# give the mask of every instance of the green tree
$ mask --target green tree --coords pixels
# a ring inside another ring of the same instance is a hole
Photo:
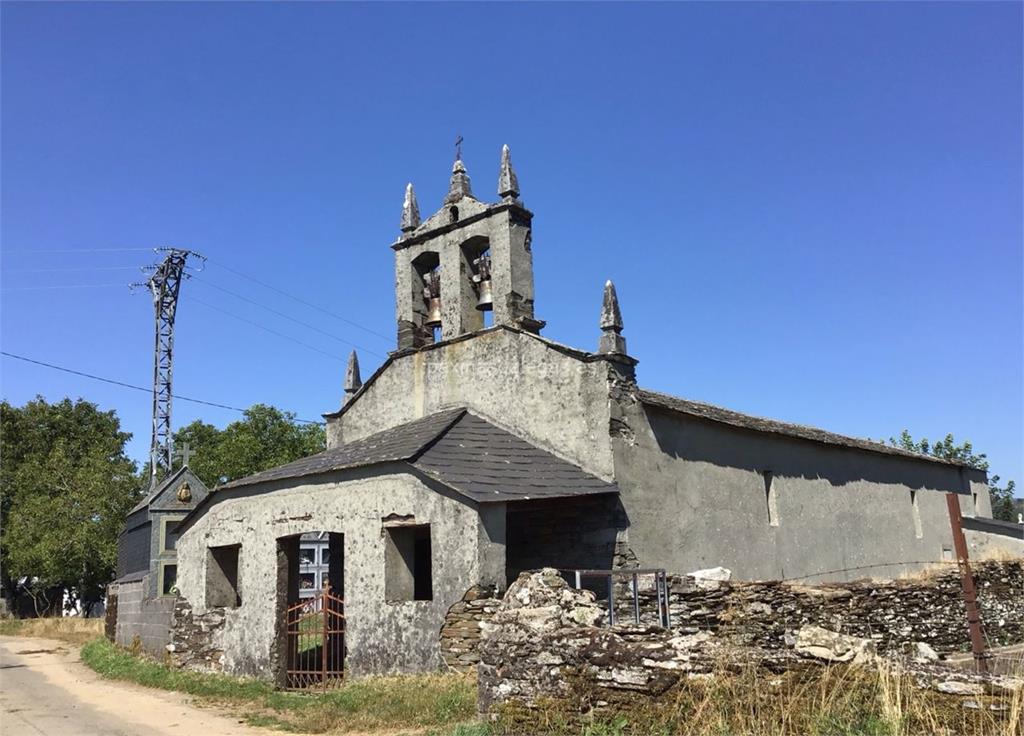
[[[947,434],[945,438],[933,444],[925,438],[918,441],[914,439],[908,430],[904,430],[898,438],[890,438],[889,444],[909,451],[955,461],[988,472],[990,466],[985,453],[975,454],[971,441],[967,441],[957,444],[952,434]],[[1014,506],[1015,482],[1010,479],[1004,487],[1000,485],[1001,478],[997,475],[990,475],[988,482],[994,518],[1009,521],[1016,521],[1016,514]]]
[[[20,408],[0,401],[0,428],[3,437],[0,452],[0,482],[4,491],[0,508],[0,559],[7,591],[11,580],[27,578],[32,597],[45,597],[48,590],[63,589],[87,607],[101,596],[116,567],[116,541],[127,512],[140,496],[135,463],[125,455],[125,446],[131,435],[122,431],[115,411],[103,411],[89,401],[65,399],[52,405],[40,396]],[[53,602],[37,599],[37,611]]]
[[[322,451],[325,447],[325,432],[323,426],[316,424],[301,424],[295,421],[295,414],[257,403],[245,411],[243,419],[229,424],[222,430],[198,420],[175,432],[174,437],[175,446],[180,448],[186,441],[195,454],[188,465],[211,488],[217,484],[236,479]]]

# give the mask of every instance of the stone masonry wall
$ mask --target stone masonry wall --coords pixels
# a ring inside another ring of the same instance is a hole
[[[809,585],[781,582],[734,582],[697,579],[691,576],[671,576],[669,598],[672,626],[663,638],[712,634],[720,641],[769,653],[790,650],[800,628],[814,626],[856,637],[871,639],[879,652],[898,651],[911,642],[925,642],[943,655],[970,649],[959,576],[955,565],[928,575],[904,580]],[[988,640],[992,646],[1024,642],[1024,560],[1020,561],[976,563],[973,568]],[[461,671],[471,669],[479,662],[479,647],[484,629],[498,611],[502,602],[492,597],[492,591],[473,588],[450,609],[440,633],[443,660],[449,667]],[[622,594],[626,586],[617,585],[616,632],[629,638],[654,636],[657,612],[651,579],[640,578],[641,625],[633,626],[632,600]],[[599,625],[607,625],[607,601],[602,597],[593,603],[602,613]]]
[[[451,669],[462,672],[473,670],[479,661],[479,645],[482,634],[482,624],[492,619],[502,601],[494,596],[494,589],[474,585],[467,592],[461,601],[457,602],[449,609],[440,632],[440,649],[443,662]]]
[[[191,670],[219,672],[223,670],[224,660],[224,649],[219,636],[223,630],[225,618],[225,609],[221,607],[212,608],[202,614],[195,614],[191,604],[187,599],[179,597],[174,608],[170,643],[167,648],[172,660],[176,666]]]
[[[717,633],[688,626],[670,629],[647,625],[604,626],[608,614],[589,591],[572,590],[556,570],[546,569],[524,574],[511,585],[496,613],[483,625],[478,668],[479,704],[484,713],[507,701],[531,707],[543,699],[561,701],[580,712],[672,697],[673,688],[685,678],[752,666],[768,674],[803,670],[829,662],[850,663],[897,662],[913,675],[918,685],[949,693],[1004,695],[1024,687],[1024,680],[972,674],[942,666],[933,650],[919,642],[880,661],[876,652],[882,643],[894,648],[897,639],[940,627],[957,628],[963,615],[942,623],[942,612],[917,611],[917,618],[929,623],[912,623],[884,639],[851,636],[811,624],[801,625],[792,635],[777,640],[762,633],[747,638],[766,640],[772,647],[751,646],[735,635],[750,623],[732,615],[733,610],[712,603],[707,610],[719,610]],[[749,599],[746,605],[759,604],[753,617],[764,625],[770,605],[785,607],[787,598],[776,586],[767,588],[782,596],[771,603]],[[909,584],[900,591],[910,596],[910,602],[901,608],[889,601],[878,605],[911,616],[915,592]],[[850,592],[820,599],[825,609],[858,599],[857,594]],[[716,598],[712,593],[731,597],[732,590],[713,586],[700,596]],[[1005,602],[1007,611],[1018,611],[1024,603],[1019,599]],[[1019,592],[1007,587],[1002,590],[1009,595]],[[900,594],[889,589],[886,598]]]
[[[789,582],[732,582],[697,580],[689,576],[670,577],[670,609],[673,628],[681,633],[712,632],[737,644],[779,650],[791,643],[795,631],[806,625],[815,625],[854,636],[873,639],[882,653],[910,641],[926,642],[941,654],[970,649],[959,574],[955,565],[951,565],[911,579],[806,585]],[[1001,562],[983,562],[972,565],[987,637],[992,646],[1024,642],[1024,560]],[[653,587],[641,585],[641,622],[656,622],[656,605]],[[632,600],[621,596],[616,602],[616,613],[621,622],[633,621]]]

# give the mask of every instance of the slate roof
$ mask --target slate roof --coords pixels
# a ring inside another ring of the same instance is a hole
[[[618,492],[617,486],[606,482],[471,413],[463,407],[440,412],[303,459],[227,483],[222,488],[227,489],[391,462],[405,462],[464,496],[481,503],[566,497]]]
[[[167,489],[177,484],[180,479],[187,475],[189,482],[195,486],[200,487],[205,491],[206,487],[198,477],[186,466],[182,466],[168,476],[161,482],[150,492],[129,512],[129,516],[151,504]]]
[[[808,426],[751,416],[713,405],[689,400],[640,388],[638,397],[645,404],[686,414],[703,419],[755,431],[783,435],[833,445],[904,457],[960,467],[969,467],[960,462],[913,452],[869,440],[849,437]]]

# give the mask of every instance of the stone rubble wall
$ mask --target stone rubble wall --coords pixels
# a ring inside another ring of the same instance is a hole
[[[457,602],[449,609],[440,632],[440,645],[442,660],[452,670],[463,672],[473,670],[479,661],[479,645],[482,633],[482,624],[493,617],[501,603],[500,598],[494,598],[494,589],[481,586],[473,586],[467,592],[461,601]]]
[[[225,618],[225,608],[215,607],[205,613],[196,615],[187,599],[179,596],[174,607],[170,642],[166,649],[175,665],[182,668],[199,671],[216,672],[223,671],[224,659],[224,650],[219,637],[223,629]]]
[[[806,585],[789,582],[742,582],[697,580],[691,576],[671,576],[669,599],[672,627],[682,633],[711,632],[736,644],[779,650],[793,644],[794,633],[803,626],[814,625],[838,632],[874,640],[880,653],[899,648],[908,642],[925,642],[943,654],[970,649],[959,571],[953,564],[911,579]],[[1024,560],[983,562],[972,565],[988,642],[993,646],[1024,642]],[[640,593],[641,622],[655,624],[657,607],[653,582],[641,580]],[[617,592],[616,611],[618,622],[633,622],[632,598]]]
[[[907,638],[905,655],[896,655],[896,638],[940,626],[941,612],[918,611],[917,621],[884,638],[857,637],[810,624],[799,625],[790,636],[775,637],[754,626],[754,636],[737,635],[749,623],[732,608],[709,602],[705,619],[718,610],[718,634],[687,625],[669,630],[647,625],[605,626],[606,611],[590,592],[571,589],[555,569],[523,574],[509,589],[496,613],[481,624],[480,659],[477,669],[480,707],[483,712],[509,701],[531,706],[541,699],[563,699],[581,710],[635,701],[637,697],[660,698],[684,678],[752,666],[770,673],[797,671],[827,662],[856,664],[876,661],[880,642],[890,647],[890,661],[897,661],[923,685],[946,693],[955,690],[1001,694],[1024,686],[1024,681],[981,677],[941,667],[932,648]],[[738,588],[747,595],[746,604],[785,607],[788,598],[779,593],[766,604],[761,587],[752,601],[747,584],[728,585],[715,581],[702,581],[701,600],[716,600]],[[858,598],[847,584],[841,594],[832,585],[824,596],[818,588],[787,594],[808,597],[825,608]],[[769,649],[743,643],[744,639],[774,643]],[[767,608],[757,608],[755,618],[763,622],[770,616]],[[898,589],[913,602],[915,594],[903,582]],[[1010,596],[1020,592],[1008,583],[1001,589]],[[1006,602],[1008,609],[1019,611],[1021,600]],[[943,625],[956,628],[963,614],[957,611],[955,620]],[[896,610],[891,601],[879,605]],[[849,608],[864,613],[860,605]],[[933,579],[917,585],[935,584]],[[889,621],[884,613],[878,621]],[[888,601],[895,592],[881,598]]]

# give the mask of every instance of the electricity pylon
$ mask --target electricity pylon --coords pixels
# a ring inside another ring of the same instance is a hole
[[[173,460],[172,413],[172,382],[174,326],[178,297],[182,280],[188,277],[185,267],[189,256],[205,261],[205,257],[191,250],[172,248],[158,248],[156,252],[167,252],[161,263],[148,267],[154,271],[145,284],[153,298],[155,317],[155,334],[154,357],[151,446],[150,451],[150,489],[156,486],[159,468],[166,474],[171,473]]]

